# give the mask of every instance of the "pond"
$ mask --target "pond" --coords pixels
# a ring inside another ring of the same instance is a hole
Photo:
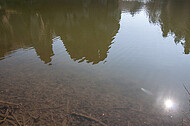
[[[117,126],[115,125],[136,126],[144,125],[147,126],[186,125],[190,124],[189,100],[190,78],[190,1],[186,0],[52,0],[1,0],[0,3],[0,125],[58,125],[102,125]]]

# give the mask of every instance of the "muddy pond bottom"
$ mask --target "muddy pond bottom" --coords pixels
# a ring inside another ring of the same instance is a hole
[[[20,0],[8,1],[4,0],[0,2],[0,125],[5,126],[34,126],[52,125],[61,126],[85,125],[122,126],[180,126],[190,124],[189,111],[190,69],[190,7],[190,2],[185,0],[180,1],[176,0],[133,0],[127,1],[117,0],[76,0],[53,0],[28,1]]]

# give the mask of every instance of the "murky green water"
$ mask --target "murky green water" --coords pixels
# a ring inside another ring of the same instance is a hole
[[[21,125],[105,125],[143,125],[173,125],[189,124],[188,101],[189,97],[186,92],[183,85],[190,89],[190,4],[189,0],[150,0],[146,1],[90,0],[43,0],[39,1],[35,0],[0,0],[0,101],[16,103],[21,103],[25,109],[24,114],[14,111],[18,117]],[[55,106],[63,106],[63,109],[59,109],[35,110],[35,108],[55,108]],[[9,121],[0,123],[0,125],[10,125]],[[40,117],[38,121],[34,120],[33,116]],[[72,114],[76,112],[87,116]],[[21,114],[26,121],[20,119]],[[19,123],[13,119],[12,121],[16,124]]]

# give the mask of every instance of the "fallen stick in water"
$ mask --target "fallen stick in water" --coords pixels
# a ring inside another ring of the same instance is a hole
[[[22,115],[23,126],[26,126],[25,119],[26,118]]]
[[[15,119],[11,116],[7,115],[7,118],[14,120]],[[5,118],[6,115],[0,113],[0,117]]]
[[[18,124],[20,126],[21,126],[21,125],[16,116],[12,113],[12,115]]]
[[[40,110],[53,109],[58,109],[63,107],[65,105],[60,105],[62,106],[54,107],[42,108],[30,109],[29,110],[29,111]]]
[[[9,120],[6,121],[8,122],[14,126],[17,126],[13,121]]]
[[[0,124],[5,122],[7,118],[8,114],[8,110],[7,108],[4,119],[2,120],[0,120]]]
[[[78,113],[72,112],[71,115],[76,116],[82,117],[92,121],[94,121],[104,126],[108,126],[106,124],[95,118],[90,116],[85,115]]]
[[[15,103],[2,101],[0,99],[0,103],[12,105],[19,106],[22,104],[17,104]]]

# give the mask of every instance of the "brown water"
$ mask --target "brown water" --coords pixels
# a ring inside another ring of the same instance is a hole
[[[138,126],[142,125],[149,126],[190,125],[188,96],[183,85],[190,90],[190,2],[187,0],[159,0],[137,1],[99,0],[32,0],[28,1],[24,0],[1,0],[0,3],[0,125],[64,125],[111,125]],[[165,105],[169,98],[172,103]]]

